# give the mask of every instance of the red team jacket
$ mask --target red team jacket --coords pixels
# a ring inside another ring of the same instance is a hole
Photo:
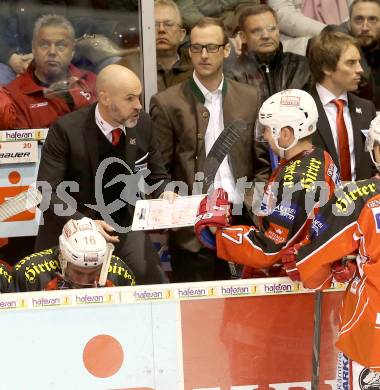
[[[288,161],[282,160],[277,168],[273,172],[265,189],[264,196],[261,207],[258,227],[252,226],[236,226],[219,229],[216,235],[217,245],[217,257],[246,265],[256,268],[264,268],[269,267],[281,260],[283,249],[293,245],[304,238],[316,210],[317,202],[324,197],[329,198],[340,180],[337,168],[328,153],[319,148],[315,148],[309,152],[303,152]],[[324,183],[325,190],[320,190],[319,186],[315,186],[315,182]]]
[[[357,261],[359,273],[350,283],[346,290],[341,311],[341,323],[337,347],[353,360],[364,366],[380,372],[380,176],[371,179],[350,183],[337,191],[329,202],[321,208],[317,218],[313,221],[314,235],[310,244],[299,248],[297,267],[305,287],[312,288],[327,287],[331,279],[331,263],[355,251],[359,250]]]
[[[59,117],[73,111],[90,104],[96,101],[96,95],[95,84],[96,76],[93,72],[83,71],[71,64],[68,69],[69,77],[69,84],[67,87],[73,103],[72,107],[69,106],[64,98],[57,93],[55,94],[44,86],[37,84],[34,75],[34,66],[31,64],[25,73],[21,75],[4,87],[0,94],[0,129],[47,128]]]

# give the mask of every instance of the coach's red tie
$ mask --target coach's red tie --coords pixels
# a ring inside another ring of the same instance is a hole
[[[340,168],[340,172],[342,181],[351,181],[351,164],[349,146],[348,134],[344,119],[343,113],[345,101],[341,99],[336,99],[332,101],[336,106],[337,110],[336,123],[338,139],[338,147]]]
[[[115,128],[117,129],[112,130],[112,144],[113,146],[117,146],[120,140],[122,134],[122,130],[119,128]]]

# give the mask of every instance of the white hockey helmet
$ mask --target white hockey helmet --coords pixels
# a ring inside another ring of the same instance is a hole
[[[290,149],[296,145],[299,139],[305,138],[315,132],[317,128],[318,112],[316,104],[312,96],[308,93],[302,90],[296,89],[289,89],[277,93],[268,98],[262,105],[259,111],[258,121],[259,125],[256,128],[256,139],[262,139],[265,128],[269,128],[272,133],[273,139],[277,148],[283,152]],[[294,142],[286,148],[280,147],[278,143],[282,127],[292,127],[294,134]]]
[[[376,141],[380,146],[380,115],[378,115],[371,121],[370,125],[366,139],[365,149],[369,152],[372,160],[377,169],[380,171],[380,162],[376,162],[373,151]]]
[[[79,220],[70,220],[64,225],[62,233],[59,238],[60,259],[63,276],[65,272],[68,263],[71,263],[77,266],[85,268],[96,268],[101,266],[105,260],[107,249],[107,244],[105,239],[99,231],[96,224],[92,219],[85,217]]]

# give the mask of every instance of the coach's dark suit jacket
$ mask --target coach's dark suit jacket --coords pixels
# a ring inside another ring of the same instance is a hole
[[[96,170],[99,164],[98,151],[98,134],[100,130],[95,123],[95,110],[96,104],[89,106],[62,117],[51,126],[43,148],[38,175],[38,181],[47,181],[52,186],[53,191],[49,209],[43,214],[44,222],[39,228],[36,246],[37,250],[49,248],[58,244],[58,238],[66,221],[71,218],[79,219],[85,216],[92,218],[99,218],[94,210],[87,208],[85,204],[95,205],[95,178]],[[169,181],[169,177],[163,164],[161,154],[156,147],[157,143],[153,137],[150,116],[142,112],[135,128],[127,129],[126,138],[126,162],[134,173],[136,161],[140,165],[146,163],[151,173],[145,180],[150,186],[164,179],[163,185],[152,196],[158,196]],[[77,209],[73,216],[57,217],[53,211],[53,205],[66,204],[56,196],[55,190],[61,181],[76,181],[79,185],[79,192],[69,192],[77,202]],[[129,208],[130,214],[133,209]]]
[[[356,180],[360,180],[369,178],[374,174],[373,165],[369,153],[365,151],[365,136],[361,130],[368,130],[371,121],[376,115],[376,110],[374,105],[371,101],[360,98],[351,93],[347,93],[349,110],[352,122],[354,141],[355,158],[356,172]],[[327,151],[331,156],[337,166],[340,167],[337,150],[336,150],[332,133],[328,119],[316,89],[314,87],[311,92],[317,106],[319,115],[317,130],[313,136],[313,144]]]

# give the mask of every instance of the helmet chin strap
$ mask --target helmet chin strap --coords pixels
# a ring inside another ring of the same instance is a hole
[[[65,278],[65,273],[67,266],[67,260],[63,259],[65,258],[63,257],[61,252],[60,251],[58,256],[60,264],[61,267],[62,277]]]
[[[279,149],[279,156],[282,160],[285,156],[285,149],[281,148],[277,148]]]
[[[285,152],[289,150],[295,146],[297,144],[298,140],[299,139],[294,138],[293,142],[287,147],[286,148],[279,146],[278,142],[278,138],[274,138],[274,141],[276,146],[279,151],[279,156],[281,159],[285,158]]]
[[[376,161],[375,156],[374,158],[374,153],[373,148],[370,152],[370,155],[373,163],[378,171],[380,172],[380,163]]]

